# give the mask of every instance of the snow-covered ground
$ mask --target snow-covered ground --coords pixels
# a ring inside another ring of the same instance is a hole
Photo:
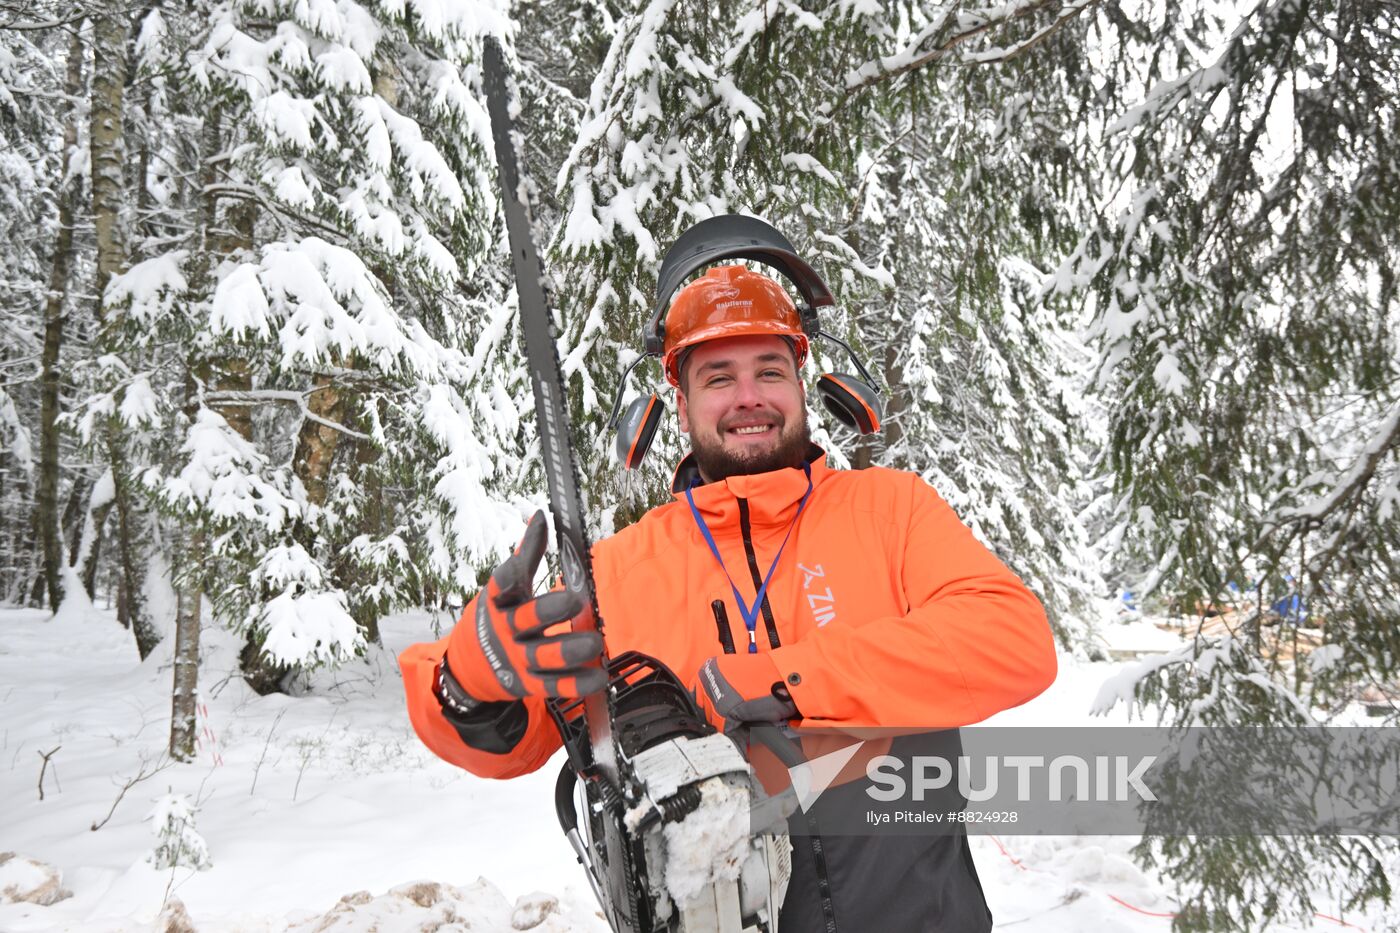
[[[160,768],[168,734],[170,665],[168,649],[138,664],[133,642],[106,611],[50,621],[47,612],[0,609],[0,850],[56,867],[72,896],[48,906],[5,902],[4,888],[33,870],[18,857],[0,865],[0,931],[163,929],[182,907],[198,931],[418,930],[457,920],[468,930],[605,931],[582,873],[555,822],[551,795],[558,762],[533,775],[507,782],[483,781],[439,761],[417,742],[406,719],[394,654],[406,644],[432,637],[432,619],[421,613],[393,617],[383,624],[384,649],[316,679],[311,696],[258,698],[236,677],[236,646],[228,635],[207,629],[201,687],[207,709],[197,762]],[[975,837],[974,853],[999,929],[1062,932],[1092,930],[1167,931],[1173,906],[1167,889],[1134,866],[1128,853],[1134,838]],[[1063,661],[1059,679],[1044,696],[993,721],[1005,725],[1122,724],[1123,710],[1092,720],[1087,712],[1098,685],[1122,664]],[[158,840],[148,819],[161,796],[184,793],[198,804],[194,826],[207,845],[212,868],[156,870],[146,859]],[[1347,916],[1348,922],[1369,930],[1380,918]],[[1322,918],[1313,929],[1347,929]]]

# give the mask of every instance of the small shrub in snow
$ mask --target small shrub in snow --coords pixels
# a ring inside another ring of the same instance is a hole
[[[203,870],[212,866],[207,844],[194,827],[194,815],[197,809],[187,795],[168,793],[157,800],[149,817],[153,830],[158,837],[158,845],[146,858],[158,870],[170,868],[185,867]]]

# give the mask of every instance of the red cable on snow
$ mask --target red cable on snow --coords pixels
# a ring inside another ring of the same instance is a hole
[[[1152,912],[1136,906],[1125,901],[1110,893],[1105,892],[1106,896],[1121,906],[1138,913],[1147,916],[1163,918],[1173,918],[1177,915],[1173,912]]]
[[[990,839],[995,843],[1003,855],[1009,859],[1013,865],[1024,871],[1028,870],[1019,859],[1012,856],[995,835],[988,834]]]

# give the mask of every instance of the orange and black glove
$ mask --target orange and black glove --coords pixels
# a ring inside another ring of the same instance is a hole
[[[728,733],[743,724],[784,722],[801,716],[777,666],[766,653],[752,654],[727,654],[709,658],[702,664],[696,677],[695,696],[707,718]]]
[[[601,665],[602,637],[595,631],[571,631],[567,624],[591,611],[586,592],[565,588],[532,597],[533,579],[547,544],[547,527],[543,511],[535,512],[516,551],[494,571],[487,587],[476,596],[474,611],[466,612],[451,633],[438,686],[445,704],[462,714],[478,703],[519,699],[529,696],[577,697],[602,690],[607,680]]]

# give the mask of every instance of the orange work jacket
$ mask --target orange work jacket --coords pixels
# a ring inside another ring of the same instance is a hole
[[[692,488],[692,497],[724,560],[721,568],[700,530],[683,491],[694,469],[688,457],[676,474],[675,498],[592,548],[598,603],[610,656],[634,649],[658,658],[688,684],[706,658],[723,652],[725,643],[770,653],[807,725],[841,728],[889,727],[927,730],[967,725],[1033,698],[1053,682],[1057,667],[1052,634],[1041,604],[1016,575],[975,538],[938,494],[916,474],[875,467],[853,471],[831,470],[816,450],[807,505],[797,514],[809,482],[806,471],[794,468],[730,478]],[[444,716],[431,688],[448,640],[413,645],[399,655],[411,719],[418,736],[441,758],[484,777],[507,778],[538,769],[562,743],[540,698],[527,698],[528,724],[513,748],[497,754],[468,746]],[[751,605],[786,536],[751,640],[729,581]],[[723,639],[711,604],[723,600],[730,630]],[[461,617],[473,625],[474,602]]]

